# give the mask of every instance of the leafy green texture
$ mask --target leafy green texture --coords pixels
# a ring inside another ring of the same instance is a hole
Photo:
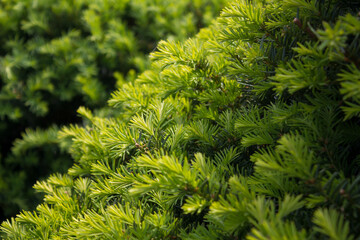
[[[72,125],[61,130],[62,141],[73,140],[69,150],[76,162],[67,174],[51,176],[48,180],[36,183],[35,189],[45,193],[44,202],[33,212],[24,211],[16,217],[4,222],[1,229],[7,238],[96,239],[343,239],[353,239],[360,235],[359,216],[360,209],[359,142],[360,131],[358,88],[360,20],[358,16],[360,5],[357,1],[253,0],[236,0],[225,8],[220,17],[211,27],[204,29],[195,37],[182,42],[161,40],[156,51],[151,54],[152,66],[134,81],[124,84],[113,93],[109,103],[118,113],[117,117],[102,118],[83,108],[78,112],[90,122],[85,126]]]
[[[67,0],[32,1],[28,0],[5,0],[0,3],[0,149],[0,206],[0,219],[13,215],[21,208],[29,208],[31,203],[27,200],[29,187],[34,184],[36,179],[46,176],[51,172],[64,171],[71,166],[70,157],[59,148],[55,129],[70,123],[78,123],[82,120],[76,116],[76,109],[83,105],[93,109],[99,109],[105,106],[109,94],[119,86],[135,77],[136,73],[144,71],[149,65],[148,54],[156,48],[157,42],[161,39],[170,39],[183,40],[195,34],[199,28],[209,25],[212,19],[217,16],[224,4],[225,0],[170,1],[166,0],[79,0],[75,1]],[[100,111],[99,115],[105,115],[109,112],[105,108]],[[21,138],[24,131],[24,138],[12,142],[17,138]]]

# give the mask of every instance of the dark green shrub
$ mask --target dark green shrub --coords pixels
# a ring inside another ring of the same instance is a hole
[[[23,0],[5,1],[0,2],[0,138],[0,219],[14,215],[18,210],[30,208],[28,189],[39,177],[46,176],[52,172],[64,171],[71,166],[70,157],[57,147],[57,128],[62,125],[81,121],[76,114],[77,107],[84,105],[92,109],[96,109],[104,107],[108,95],[115,89],[115,85],[132,78],[139,72],[144,71],[149,64],[147,54],[155,48],[158,41],[165,38],[183,40],[197,32],[200,27],[208,25],[213,17],[218,14],[225,0],[198,1],[138,0],[101,0],[95,1],[91,0],[43,0],[37,1]],[[22,138],[13,143],[25,131]]]
[[[216,23],[185,42],[161,41],[157,51],[151,54],[152,67],[133,82],[125,83],[108,102],[119,111],[119,117],[102,118],[92,114],[90,110],[81,107],[78,112],[90,123],[83,127],[74,125],[63,128],[60,135],[64,140],[72,138],[71,153],[76,162],[67,174],[54,174],[46,181],[37,182],[35,189],[45,193],[44,203],[34,212],[24,212],[2,224],[2,230],[8,239],[24,238],[83,239],[327,239],[353,239],[359,236],[360,180],[359,172],[360,146],[360,97],[359,93],[360,20],[358,14],[360,2],[286,0],[281,1],[237,0],[225,9]]]

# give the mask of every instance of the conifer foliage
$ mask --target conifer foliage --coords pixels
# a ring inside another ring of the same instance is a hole
[[[360,101],[359,94],[360,35],[359,2],[334,0],[236,0],[224,9],[220,17],[210,28],[204,29],[195,37],[184,42],[162,41],[151,55],[152,67],[132,82],[126,83],[113,93],[109,103],[119,115],[113,118],[100,118],[84,107],[77,111],[90,123],[85,126],[72,125],[62,129],[60,135],[63,140],[72,139],[71,153],[76,162],[67,174],[54,174],[47,180],[36,183],[35,189],[45,193],[44,202],[33,212],[25,211],[2,224],[2,232],[9,239],[249,239],[356,239],[360,234],[360,178],[359,174],[360,156]]]
[[[141,72],[149,65],[148,54],[153,50],[160,39],[184,39],[195,34],[200,27],[207,26],[220,11],[226,0],[196,1],[184,0],[180,1],[158,0],[43,0],[36,1],[28,0],[2,0],[0,4],[0,167],[0,219],[18,212],[18,208],[28,208],[31,201],[26,201],[29,196],[27,188],[34,184],[36,179],[46,176],[51,172],[66,171],[71,165],[70,157],[62,152],[57,145],[57,131],[62,125],[81,121],[76,114],[77,107],[83,105],[93,109],[104,107],[109,94],[116,89],[115,85],[133,78],[137,72]]]

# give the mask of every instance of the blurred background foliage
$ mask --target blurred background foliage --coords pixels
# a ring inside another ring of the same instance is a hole
[[[183,40],[193,35],[201,28],[210,24],[213,18],[218,15],[227,0],[185,0],[179,1],[161,0],[9,0],[1,0],[0,5],[0,178],[0,220],[14,216],[20,209],[32,209],[42,197],[34,195],[32,187],[36,180],[44,178],[53,172],[65,172],[72,164],[66,150],[66,144],[59,148],[57,137],[59,127],[71,123],[78,123],[82,120],[75,114],[79,106],[86,106],[102,116],[115,115],[106,106],[107,97],[117,87],[135,78],[138,72],[142,72],[149,67],[148,53],[154,51],[159,39]]]

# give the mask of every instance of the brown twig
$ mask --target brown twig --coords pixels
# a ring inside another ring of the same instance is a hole
[[[299,19],[298,18],[294,18],[293,22],[301,29],[303,29],[309,36],[315,40],[317,40],[317,37],[313,31],[308,27],[307,26],[304,30],[303,27],[303,25]]]

